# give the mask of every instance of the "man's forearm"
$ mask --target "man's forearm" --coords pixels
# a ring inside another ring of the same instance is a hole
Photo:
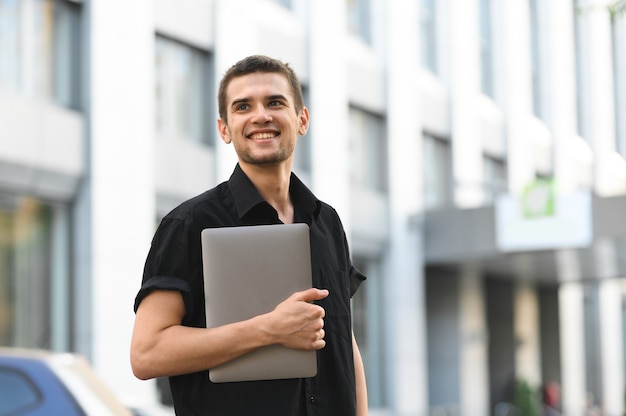
[[[361,355],[353,333],[352,335],[354,363],[356,386],[357,416],[368,416],[368,403],[365,373]]]

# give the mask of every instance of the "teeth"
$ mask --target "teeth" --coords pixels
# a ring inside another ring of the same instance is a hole
[[[273,133],[258,133],[260,134],[255,134],[251,136],[251,139],[255,140],[260,139],[267,139],[272,138],[276,135]]]

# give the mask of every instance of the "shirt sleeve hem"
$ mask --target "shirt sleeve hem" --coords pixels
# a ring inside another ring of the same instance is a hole
[[[135,299],[134,310],[136,312],[142,300],[154,290],[172,290],[181,292],[186,310],[191,310],[190,288],[188,282],[179,278],[167,276],[154,276],[143,283],[143,284]]]

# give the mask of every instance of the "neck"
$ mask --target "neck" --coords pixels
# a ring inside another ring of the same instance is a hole
[[[294,208],[290,196],[289,191],[291,171],[291,166],[282,165],[280,166],[264,166],[245,164],[240,163],[240,167],[248,177],[260,194],[277,212],[280,220],[284,223],[293,223],[294,219]]]

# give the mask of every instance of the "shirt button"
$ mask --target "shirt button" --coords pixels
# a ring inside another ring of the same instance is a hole
[[[309,398],[311,403],[313,404],[317,401],[316,400],[315,396],[310,396],[310,398]]]

